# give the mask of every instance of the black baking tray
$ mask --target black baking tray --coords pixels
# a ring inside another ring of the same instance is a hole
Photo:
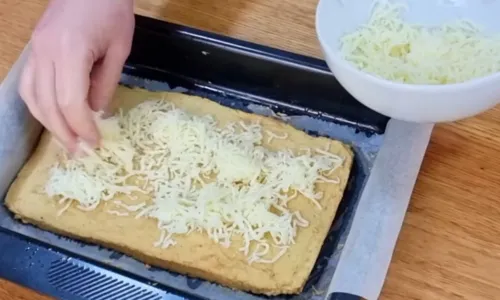
[[[132,87],[140,87],[152,90],[171,90],[203,96],[227,106],[255,113],[265,114],[280,118],[296,127],[314,135],[328,136],[350,144],[355,152],[354,164],[346,191],[326,240],[303,293],[299,295],[268,297],[236,291],[197,279],[146,266],[117,252],[64,238],[15,221],[2,205],[0,213],[0,276],[60,299],[91,300],[126,299],[221,299],[323,299],[341,253],[343,243],[347,237],[360,195],[378,151],[383,142],[384,132],[389,119],[363,106],[345,91],[331,74],[323,60],[303,56],[136,15],[136,27],[131,54],[124,68],[121,84]],[[331,294],[330,299],[357,299],[355,295]]]

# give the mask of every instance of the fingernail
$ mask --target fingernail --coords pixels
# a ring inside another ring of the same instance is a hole
[[[105,119],[110,117],[111,115],[112,117],[112,113],[110,113],[110,111],[106,109],[107,110],[105,110],[102,109],[97,112],[98,119]]]
[[[77,147],[75,151],[72,154],[71,152],[71,157],[72,159],[76,159],[81,158],[85,156],[85,152],[79,147]]]
[[[98,147],[99,143],[99,141],[95,140],[85,140],[81,139],[79,143],[80,148],[85,152],[93,152],[94,149]]]
[[[103,118],[108,118],[114,115],[113,114],[112,112],[108,110],[104,110],[103,113]]]
[[[93,151],[93,148],[86,142],[84,140],[78,139],[78,141],[75,148],[75,151],[72,152],[71,157],[75,159],[84,157],[86,156]]]
[[[100,110],[96,112],[93,112],[95,122],[96,121],[97,121],[103,118],[103,117],[105,113],[103,110]]]
[[[89,137],[83,138],[85,137],[79,137],[77,140],[77,144],[78,146],[82,146],[82,144],[87,148],[96,148],[99,142],[98,139],[97,139],[93,137]],[[97,132],[93,134],[98,134]]]
[[[86,140],[87,145],[94,149],[98,147],[100,142],[99,141],[98,139],[89,139],[91,140]]]

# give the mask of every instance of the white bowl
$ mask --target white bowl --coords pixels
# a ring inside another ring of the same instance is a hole
[[[316,14],[316,28],[320,44],[326,61],[333,74],[344,88],[359,101],[368,107],[382,114],[400,120],[423,123],[448,122],[473,116],[493,107],[500,102],[500,73],[456,84],[440,85],[417,85],[392,82],[359,70],[341,57],[339,49],[340,38],[347,33],[351,32],[368,21],[372,11],[374,0],[320,0]],[[427,25],[434,26],[460,18],[466,18],[481,26],[488,32],[500,32],[500,0],[406,0],[409,10],[405,17],[407,21]]]

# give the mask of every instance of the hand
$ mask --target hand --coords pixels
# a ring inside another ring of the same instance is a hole
[[[93,111],[104,110],[109,103],[119,80],[123,65],[130,52],[134,26],[133,0],[52,0],[34,31],[32,38],[32,50],[24,68],[19,89],[21,96],[31,112],[61,143],[71,153],[76,151],[78,138],[92,146],[97,146],[100,138],[94,119]]]

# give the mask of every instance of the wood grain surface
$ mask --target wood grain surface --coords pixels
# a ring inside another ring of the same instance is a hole
[[[411,202],[383,291],[381,299],[472,299],[500,299],[500,152],[500,107],[476,117],[456,123],[436,126]],[[137,13],[191,26],[283,49],[313,56],[321,56],[314,30],[314,13],[317,0],[136,0]],[[31,31],[44,8],[47,0],[0,0],[0,81],[5,76],[29,38]],[[4,281],[0,281],[0,300],[30,299],[39,300],[47,298],[27,289]]]

